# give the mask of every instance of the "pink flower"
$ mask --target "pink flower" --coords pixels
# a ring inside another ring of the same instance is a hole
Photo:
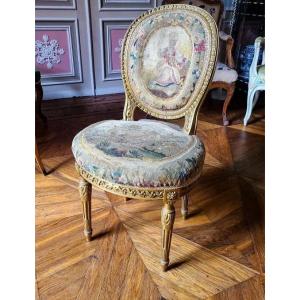
[[[199,43],[194,45],[195,50],[196,52],[200,52],[205,51],[205,41],[203,40]]]

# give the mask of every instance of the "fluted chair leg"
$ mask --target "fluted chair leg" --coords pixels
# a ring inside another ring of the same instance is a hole
[[[182,203],[181,208],[181,212],[183,219],[187,219],[188,213],[188,196],[187,194],[181,197]]]
[[[91,213],[91,199],[92,185],[87,181],[83,178],[81,176],[79,183],[79,191],[82,204],[83,212],[84,231],[84,235],[85,235],[87,241],[91,241],[92,237]]]
[[[171,243],[173,227],[174,222],[175,218],[175,211],[174,204],[172,200],[168,200],[164,202],[164,205],[161,212],[162,232],[162,257],[161,261],[162,271],[166,271],[169,265],[169,256]]]

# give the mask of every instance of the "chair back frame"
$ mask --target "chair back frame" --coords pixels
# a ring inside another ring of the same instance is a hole
[[[151,116],[161,119],[178,119],[183,117],[185,118],[184,129],[188,134],[195,133],[197,122],[197,115],[200,107],[207,93],[209,83],[211,82],[215,69],[218,51],[218,29],[216,23],[211,15],[205,10],[195,6],[180,4],[173,4],[158,7],[147,12],[142,15],[133,22],[129,28],[124,38],[122,49],[122,76],[126,97],[123,116],[123,120],[133,120],[134,111],[137,107]],[[134,93],[134,88],[129,79],[129,58],[132,42],[136,30],[140,25],[143,22],[155,15],[159,17],[168,12],[175,13],[186,12],[199,20],[205,31],[207,44],[205,57],[203,65],[206,67],[201,70],[203,74],[197,82],[188,99],[185,105],[178,109],[166,110],[154,108],[136,97]]]
[[[174,4],[185,4],[197,6],[204,9],[211,14],[214,18],[219,27],[224,10],[224,6],[223,1],[219,0],[164,0],[161,5]],[[214,14],[216,9],[218,10],[218,14]]]
[[[258,62],[260,51],[261,46],[264,45],[265,39],[264,37],[257,37],[254,44],[254,55],[249,71],[249,77],[251,77],[251,79],[256,78],[258,74],[257,73]],[[263,53],[263,57],[262,64],[263,66],[265,62],[264,61],[264,50]],[[249,78],[249,82],[251,81]]]

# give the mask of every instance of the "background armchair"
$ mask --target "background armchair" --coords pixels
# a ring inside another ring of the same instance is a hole
[[[232,50],[234,42],[233,38],[229,35],[219,30],[220,47],[219,48],[218,62],[216,68],[215,74],[212,81],[209,86],[209,90],[220,88],[226,90],[226,97],[224,101],[222,114],[224,127],[229,124],[227,116],[227,109],[235,90],[235,83],[238,77],[238,74],[234,68],[235,67],[232,54]],[[224,7],[222,0],[164,0],[161,4],[173,4],[177,3],[182,4],[187,4],[197,6],[209,12],[212,16],[220,28],[221,17],[223,13]]]
[[[262,64],[258,66],[260,49],[264,44],[265,39],[263,37],[259,37],[255,39],[254,48],[254,55],[253,60],[250,67],[249,74],[248,92],[247,99],[247,108],[246,113],[244,119],[244,126],[246,126],[250,118],[253,108],[257,102],[261,90],[265,90],[265,71],[264,50],[263,53],[262,60]]]

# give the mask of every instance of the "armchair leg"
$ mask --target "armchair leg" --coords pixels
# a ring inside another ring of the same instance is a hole
[[[235,87],[235,83],[233,83],[226,88],[226,92],[227,92],[225,100],[223,106],[223,110],[222,114],[223,118],[223,125],[225,126],[229,125],[229,122],[227,118],[227,110],[228,106],[231,101],[232,97],[234,93]]]
[[[253,100],[257,91],[254,89],[249,89],[247,97],[247,108],[243,123],[244,123],[244,126],[246,126],[251,116],[253,108]]]
[[[168,200],[164,202],[164,205],[161,212],[162,232],[162,256],[161,263],[162,269],[164,272],[167,270],[169,263],[169,257],[171,241],[172,236],[173,226],[175,218],[175,211],[174,204],[172,200]]]
[[[79,191],[82,204],[83,212],[84,231],[84,235],[85,235],[87,241],[91,241],[92,237],[91,215],[91,199],[92,185],[87,181],[83,178],[81,176],[79,183]]]
[[[188,213],[188,196],[187,194],[181,197],[182,203],[181,208],[181,212],[183,219],[187,219]]]

